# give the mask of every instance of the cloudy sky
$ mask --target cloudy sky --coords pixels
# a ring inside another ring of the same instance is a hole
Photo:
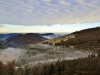
[[[1,33],[8,32],[71,32],[83,29],[94,27],[100,26],[100,0],[0,0],[0,31]]]

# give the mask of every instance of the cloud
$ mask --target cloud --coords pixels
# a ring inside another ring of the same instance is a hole
[[[100,5],[100,0],[8,0],[10,1],[6,0],[1,0],[0,3],[0,24],[5,24],[22,25],[44,25],[61,24],[77,23],[82,22],[87,22],[100,21],[100,7],[99,9]]]

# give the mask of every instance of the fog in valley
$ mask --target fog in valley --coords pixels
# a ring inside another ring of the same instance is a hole
[[[44,63],[54,62],[60,60],[70,60],[84,57],[88,57],[89,54],[92,54],[92,52],[80,50],[78,50],[67,48],[63,48],[55,46],[48,45],[42,44],[38,44],[34,45],[29,45],[26,49],[16,48],[9,48],[2,50],[0,50],[0,60],[4,62],[5,63],[7,63],[7,61],[16,60],[17,64],[26,65],[26,64],[30,65],[34,65]]]
[[[4,50],[0,49],[0,61],[1,61],[5,63],[8,61],[17,60],[18,60],[18,59],[24,52],[24,50],[23,49],[15,48],[9,48],[5,49],[2,49]]]

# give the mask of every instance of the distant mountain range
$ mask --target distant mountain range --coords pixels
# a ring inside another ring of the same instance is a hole
[[[0,34],[0,37],[7,38],[12,37],[18,35],[18,33],[6,33],[4,34]]]

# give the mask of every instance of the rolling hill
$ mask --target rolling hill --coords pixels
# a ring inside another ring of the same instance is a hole
[[[93,50],[100,51],[100,27],[95,27],[97,28],[92,28],[86,29],[79,31],[74,32],[68,35],[56,38],[49,40],[43,41],[43,43],[47,43],[55,45],[60,45],[61,46],[75,48],[89,50]]]
[[[13,36],[9,38],[6,39],[5,45],[9,47],[18,47],[23,46],[27,44],[40,42],[44,40],[46,40],[46,38],[40,36],[40,35],[33,33],[28,33],[24,34],[19,34],[15,36]]]

